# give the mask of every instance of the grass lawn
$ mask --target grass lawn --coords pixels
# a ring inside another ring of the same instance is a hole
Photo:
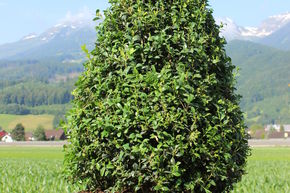
[[[18,123],[22,123],[25,128],[25,131],[34,131],[37,127],[37,126],[41,125],[46,129],[52,129],[53,127],[53,122],[54,116],[52,115],[16,115],[0,114],[0,126],[5,130],[11,132],[12,130]]]
[[[63,192],[61,193],[77,192],[77,189],[68,184],[63,178],[61,171],[62,171],[63,153],[62,148],[52,147],[0,147],[0,192],[25,192],[34,193],[43,192],[48,193]],[[290,192],[290,148],[254,148],[252,151],[252,156],[248,159],[247,174],[243,178],[241,182],[236,185],[234,193],[242,192],[249,193],[285,193]]]

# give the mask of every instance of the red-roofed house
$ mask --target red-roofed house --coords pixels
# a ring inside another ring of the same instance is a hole
[[[0,140],[5,136],[8,134],[8,133],[4,131],[0,131]]]
[[[46,139],[49,140],[53,141],[54,140],[65,140],[66,138],[64,131],[60,129],[61,130],[47,130],[45,131]]]
[[[34,141],[35,140],[33,136],[33,133],[31,132],[25,132],[25,140],[28,141]]]

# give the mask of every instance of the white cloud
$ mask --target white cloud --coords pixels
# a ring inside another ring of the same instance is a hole
[[[87,7],[83,7],[78,13],[67,12],[66,16],[59,21],[61,23],[69,23],[82,24],[93,25],[93,19],[95,16],[95,12],[91,10]]]

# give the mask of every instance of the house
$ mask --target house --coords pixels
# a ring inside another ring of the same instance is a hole
[[[271,132],[268,134],[268,138],[271,139],[277,139],[288,138],[289,135],[290,137],[290,132],[281,132],[273,131],[275,132]]]
[[[290,137],[290,132],[286,131],[280,131],[280,129],[278,130],[275,129],[275,127],[272,127],[272,129],[266,130],[258,130],[254,132],[251,132],[250,135],[252,139],[281,139]]]
[[[290,125],[283,125],[285,133],[286,132],[290,132]]]
[[[35,141],[35,138],[33,137],[33,133],[31,132],[25,132],[25,141]]]
[[[266,125],[265,130],[265,131],[269,131],[274,130],[278,132],[280,131],[282,130],[280,130],[283,125],[283,127],[285,132],[290,132],[290,125],[284,124],[286,125],[273,124],[275,125]]]
[[[251,133],[250,135],[252,139],[264,139],[266,137],[266,133],[265,130],[258,130],[256,131]]]
[[[65,134],[63,130],[59,129],[60,130],[47,130],[45,131],[46,139],[51,141],[58,140],[65,140],[66,138]]]
[[[275,124],[273,125],[266,125],[265,130],[266,132],[267,130],[267,132],[272,130],[275,131],[279,132],[280,130],[280,125]]]
[[[9,134],[3,130],[4,131],[0,131],[0,141],[5,135]]]
[[[65,140],[66,138],[65,134],[63,130],[45,130],[46,139],[50,141],[59,140]],[[32,132],[26,132],[25,135],[25,140],[28,141],[35,141],[35,137],[34,139],[33,134]]]
[[[0,140],[3,142],[9,143],[13,142],[13,140],[11,136],[9,135],[11,134],[7,134]]]

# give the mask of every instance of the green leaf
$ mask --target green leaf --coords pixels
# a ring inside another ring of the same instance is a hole
[[[127,143],[128,144],[124,144],[123,147],[125,150],[129,150],[130,149],[130,145]]]
[[[114,167],[111,162],[106,166],[106,169],[114,169]]]
[[[102,176],[106,175],[105,174],[105,172],[106,168],[104,166],[102,169],[101,167],[100,174]]]
[[[181,176],[181,174],[179,172],[175,171],[171,173],[173,174],[173,175],[177,177]]]
[[[91,56],[87,48],[86,49],[86,45],[85,44],[81,46],[81,48],[86,55],[89,60],[90,60]]]

